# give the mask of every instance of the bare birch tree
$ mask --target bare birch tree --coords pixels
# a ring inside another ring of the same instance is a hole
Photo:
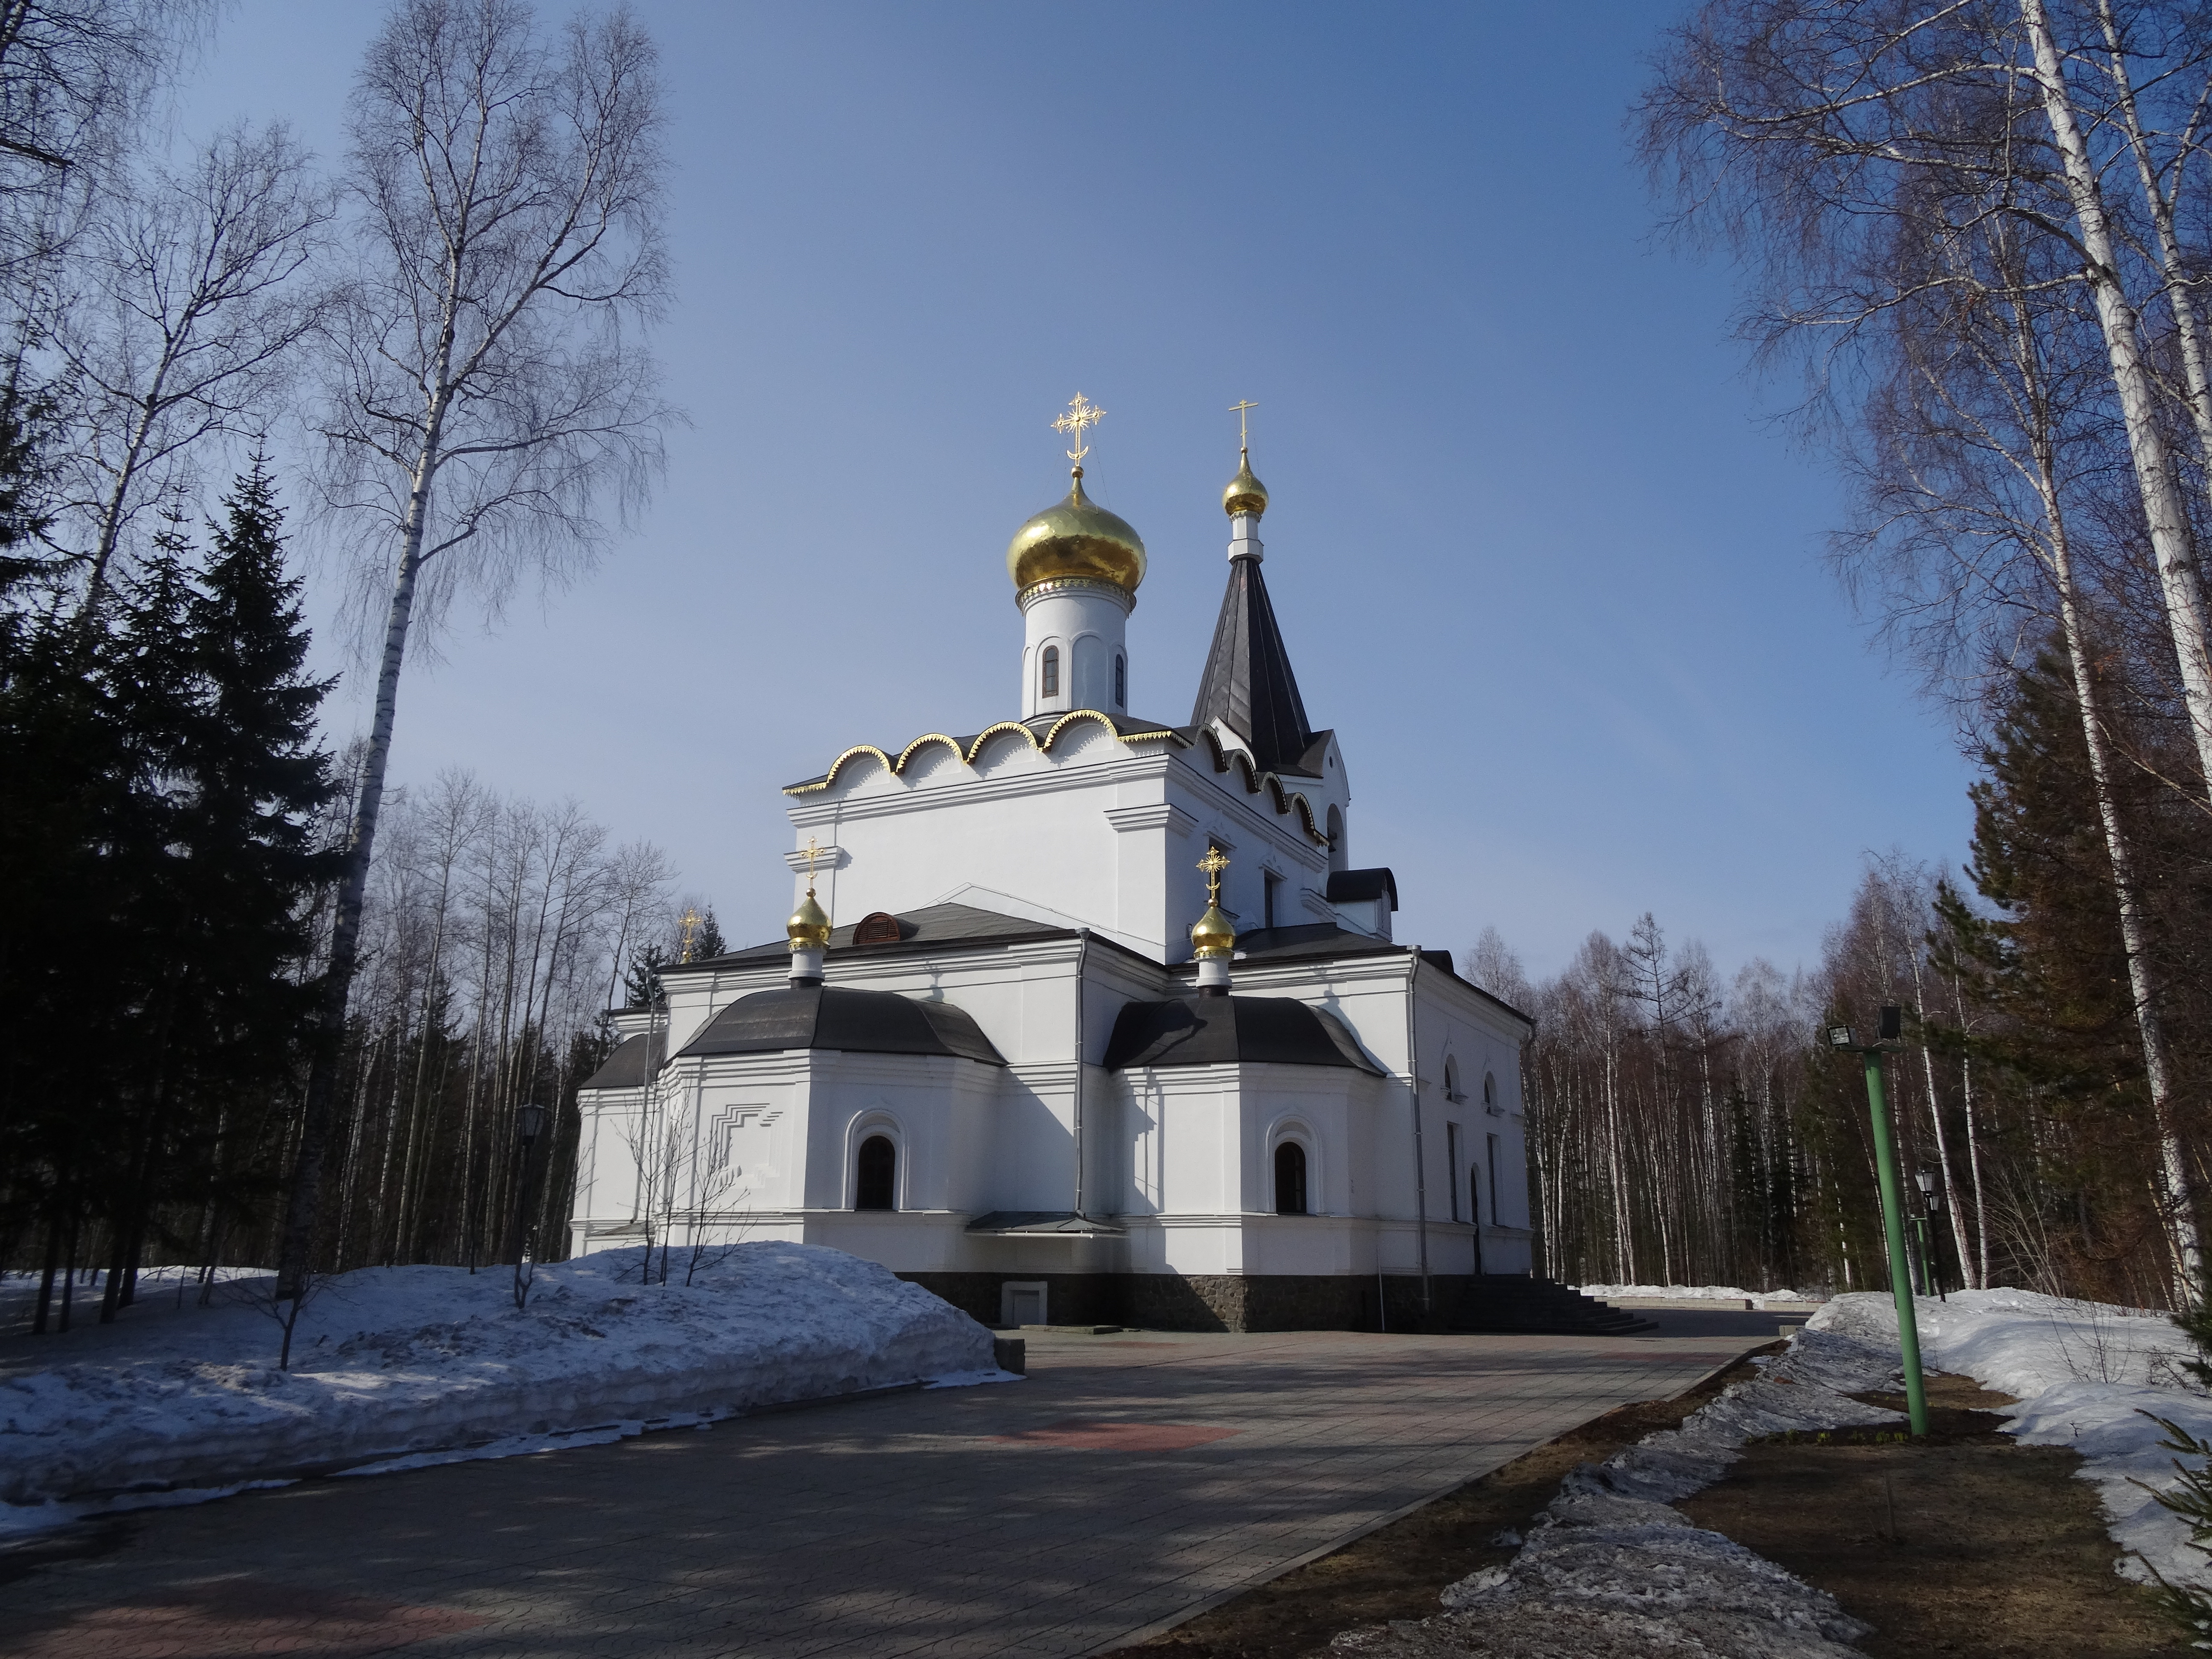
[[[361,264],[342,299],[321,417],[325,518],[359,551],[364,581],[388,591],[371,731],[333,921],[322,1037],[307,1089],[283,1257],[288,1273],[308,1258],[331,1120],[338,1042],[358,953],[362,908],[392,734],[400,672],[418,608],[434,623],[459,590],[471,588],[495,615],[526,570],[552,584],[588,564],[604,543],[605,511],[636,506],[662,459],[661,434],[672,417],[637,335],[664,305],[667,271],[659,237],[661,99],[652,43],[626,9],[573,21],[551,41],[517,0],[401,0],[371,46],[351,106],[349,191]]]
[[[87,533],[81,620],[99,608],[119,547],[134,522],[157,501],[198,495],[194,461],[210,440],[264,434],[292,368],[292,351],[316,325],[322,308],[307,273],[333,210],[329,192],[313,179],[307,158],[282,125],[256,131],[242,125],[217,135],[184,170],[154,169],[99,217],[69,267],[82,289],[55,325],[55,348],[71,393],[75,510]]]

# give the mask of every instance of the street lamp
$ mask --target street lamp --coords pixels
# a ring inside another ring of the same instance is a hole
[[[548,1116],[544,1106],[533,1103],[520,1106],[515,1114],[520,1169],[516,1184],[517,1200],[513,1231],[514,1249],[514,1296],[518,1310],[525,1307],[533,1276],[535,1229],[532,1220],[531,1195],[532,1152]]]
[[[1911,1431],[1919,1437],[1928,1432],[1927,1405],[1904,1227],[1905,1206],[1885,1098],[1881,1055],[1900,1045],[1902,1015],[1899,1006],[1884,1006],[1880,1014],[1880,1040],[1874,1045],[1856,1045],[1850,1026],[1830,1027],[1827,1036],[1833,1048],[1859,1053],[1863,1060],[1893,1295],[1898,1317]]]

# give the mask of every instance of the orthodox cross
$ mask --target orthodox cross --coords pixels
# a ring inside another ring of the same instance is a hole
[[[810,835],[805,848],[808,895],[813,897],[815,891],[815,871],[820,852],[815,836]]]
[[[1229,866],[1230,860],[1218,847],[1210,847],[1206,855],[1195,866],[1207,874],[1209,884],[1209,905],[1218,906],[1220,874]]]
[[[1232,406],[1230,411],[1239,414],[1240,428],[1240,450],[1249,450],[1249,434],[1247,429],[1247,415],[1249,410],[1259,406],[1255,403],[1247,400]]]
[[[690,959],[695,939],[702,922],[702,918],[695,907],[688,907],[678,919],[679,931],[679,963],[688,963]]]
[[[1070,460],[1079,465],[1090,450],[1083,441],[1083,433],[1088,428],[1094,427],[1107,413],[1079,392],[1070,404],[1068,412],[1059,416],[1051,423],[1054,428],[1068,434],[1076,447],[1066,453]]]

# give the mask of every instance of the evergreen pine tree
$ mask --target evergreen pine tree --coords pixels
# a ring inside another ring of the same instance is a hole
[[[640,1009],[659,1006],[665,1002],[665,991],[659,970],[672,960],[663,946],[648,944],[633,954],[625,975],[625,1008]]]
[[[694,962],[703,961],[726,953],[729,948],[716,921],[713,908],[710,904],[702,914],[692,939],[690,959]]]

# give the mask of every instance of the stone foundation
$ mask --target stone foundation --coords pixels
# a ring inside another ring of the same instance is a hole
[[[1415,1275],[1389,1275],[1382,1282],[1386,1321],[1377,1319],[1377,1281],[1373,1278],[1331,1275],[1212,1275],[916,1272],[899,1274],[990,1326],[1000,1319],[1002,1285],[1011,1282],[1046,1284],[1048,1320],[1054,1325],[1117,1324],[1149,1329],[1236,1332],[1305,1329],[1361,1331],[1413,1330],[1424,1324],[1420,1279]],[[1431,1279],[1431,1324],[1441,1324],[1472,1285],[1468,1275],[1433,1275]]]

